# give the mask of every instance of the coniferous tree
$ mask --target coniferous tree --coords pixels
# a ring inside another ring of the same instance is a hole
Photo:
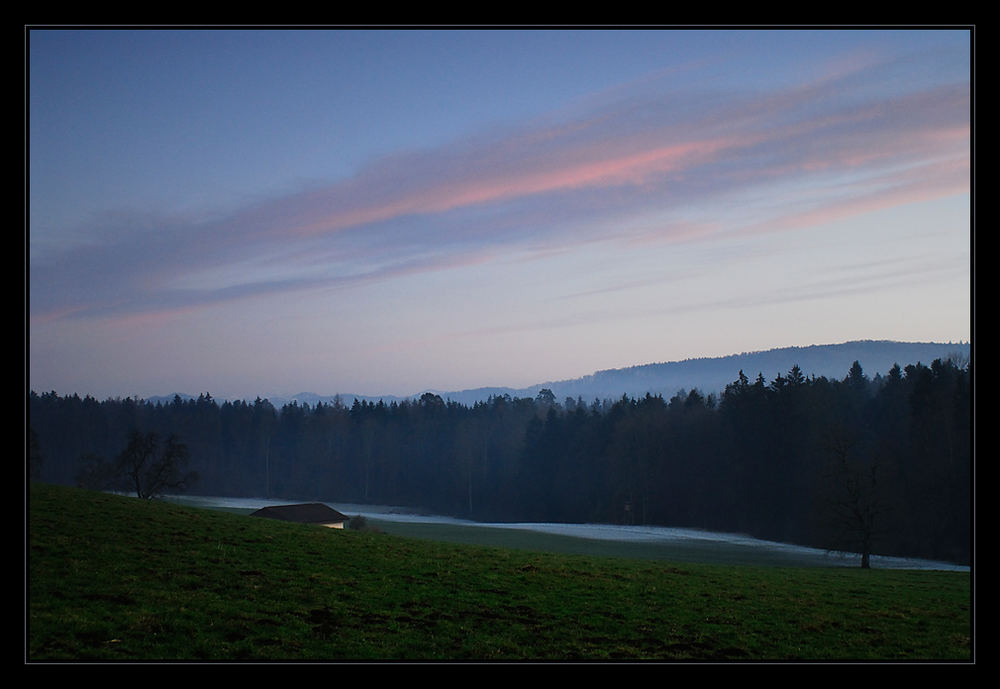
[[[679,392],[667,401],[658,395],[557,404],[553,393],[521,398],[504,395],[467,407],[428,392],[415,401],[305,405],[291,403],[277,410],[266,400],[219,403],[209,395],[154,404],[129,398],[104,400],[31,392],[28,397],[30,425],[46,455],[38,479],[67,483],[105,464],[93,458],[119,455],[133,431],[183,437],[192,466],[202,477],[195,489],[210,494],[385,503],[486,520],[626,521],[674,526],[699,526],[812,545],[828,544],[820,513],[830,487],[830,433],[842,430],[852,442],[846,464],[860,468],[878,465],[875,477],[882,511],[877,522],[880,552],[967,561],[971,551],[971,366],[940,359],[929,365],[894,366],[883,376],[868,377],[857,361],[841,379],[807,377],[798,365],[766,382],[761,372],[752,380],[741,370],[719,397],[694,389]],[[38,464],[29,458],[32,477]]]

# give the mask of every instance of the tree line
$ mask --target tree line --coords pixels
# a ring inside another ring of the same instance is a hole
[[[168,403],[29,393],[29,472],[48,482],[85,484],[94,459],[120,457],[139,432],[180,442],[197,480],[188,490],[199,494],[396,505],[482,521],[536,521],[646,524],[706,528],[819,547],[933,558],[968,563],[971,555],[972,431],[971,366],[937,359],[929,366],[917,363],[869,379],[856,361],[842,380],[805,376],[797,366],[768,382],[760,373],[753,381],[741,371],[720,395],[682,390],[668,400],[658,394],[609,400],[558,399],[547,389],[531,399],[497,395],[469,407],[429,393],[411,401],[271,405],[267,400],[217,402],[208,394]]]

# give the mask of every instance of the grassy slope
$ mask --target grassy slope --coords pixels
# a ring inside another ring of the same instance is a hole
[[[783,660],[970,660],[970,575],[966,573],[682,564],[443,543],[386,534],[339,531],[51,486],[32,486],[29,497],[26,659],[30,660],[333,660],[426,659]]]
[[[793,550],[769,550],[754,546],[720,541],[622,541],[595,539],[520,529],[429,523],[396,522],[372,519],[368,522],[391,534],[453,543],[487,545],[499,547],[527,549],[553,553],[654,560],[677,563],[683,562],[793,567],[849,565],[835,554],[826,555],[803,554]]]

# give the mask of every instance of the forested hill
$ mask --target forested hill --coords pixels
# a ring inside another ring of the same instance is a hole
[[[706,528],[819,547],[834,547],[968,563],[971,555],[972,364],[952,358],[900,365],[870,377],[858,362],[835,376],[808,376],[797,364],[769,379],[737,369],[720,395],[693,390],[668,397],[648,394],[587,403],[543,390],[533,397],[501,395],[468,406],[427,392],[415,401],[315,405],[290,403],[278,407],[265,400],[217,403],[209,394],[170,403],[28,393],[29,471],[34,479],[153,494],[146,480],[197,472],[198,482],[184,484],[198,494],[395,505],[477,520],[649,524]]]
[[[589,402],[595,399],[617,399],[624,395],[640,398],[646,394],[661,395],[668,399],[679,391],[696,389],[705,394],[720,394],[734,378],[734,372],[742,370],[750,379],[762,374],[767,380],[797,365],[806,377],[840,378],[857,360],[869,376],[885,375],[894,364],[929,363],[937,359],[969,360],[970,343],[917,343],[866,340],[834,344],[779,348],[712,358],[696,358],[680,361],[639,365],[626,368],[604,370],[576,379],[540,383],[527,388],[483,388],[453,392],[438,392],[444,399],[466,404],[487,400],[490,396],[507,394],[513,397],[535,397],[541,389],[550,389],[558,400],[582,398]]]
[[[507,386],[485,387],[455,391],[427,390],[407,396],[360,394],[340,391],[336,394],[319,394],[315,391],[265,396],[271,403],[279,406],[293,402],[310,405],[343,403],[349,405],[355,400],[387,403],[418,400],[424,392],[432,392],[445,400],[467,405],[483,402],[494,396],[527,397],[533,398],[543,389],[551,390],[558,400],[581,398],[587,402],[619,399],[623,395],[640,398],[648,393],[669,398],[680,391],[698,390],[705,394],[720,394],[741,369],[751,379],[762,373],[766,380],[797,365],[807,377],[840,378],[856,360],[871,377],[886,374],[894,364],[929,363],[938,359],[951,359],[959,363],[970,358],[970,343],[922,343],[865,340],[834,344],[778,348],[719,357],[706,357],[604,370],[575,379],[542,382],[521,389]],[[148,398],[150,402],[171,403],[174,393],[165,396]],[[183,400],[193,400],[196,396],[181,394]]]
[[[419,398],[373,402],[348,398],[218,402],[206,393],[185,401],[178,394],[169,401],[94,398],[29,392],[30,475],[45,482],[103,486],[103,468],[129,462],[134,431],[177,440],[198,478],[191,491],[203,494],[398,505],[482,521],[538,521],[649,524],[705,528],[806,545],[853,549],[876,547],[878,553],[969,563],[971,555],[971,363],[969,344],[866,342],[784,349],[603,371],[577,380],[547,383],[521,390],[481,390],[473,395],[423,393]]]

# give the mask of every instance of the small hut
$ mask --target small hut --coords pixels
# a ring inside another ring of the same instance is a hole
[[[253,512],[250,516],[262,517],[287,521],[322,525],[331,528],[344,528],[345,524],[350,518],[322,503],[306,503],[265,507]]]

